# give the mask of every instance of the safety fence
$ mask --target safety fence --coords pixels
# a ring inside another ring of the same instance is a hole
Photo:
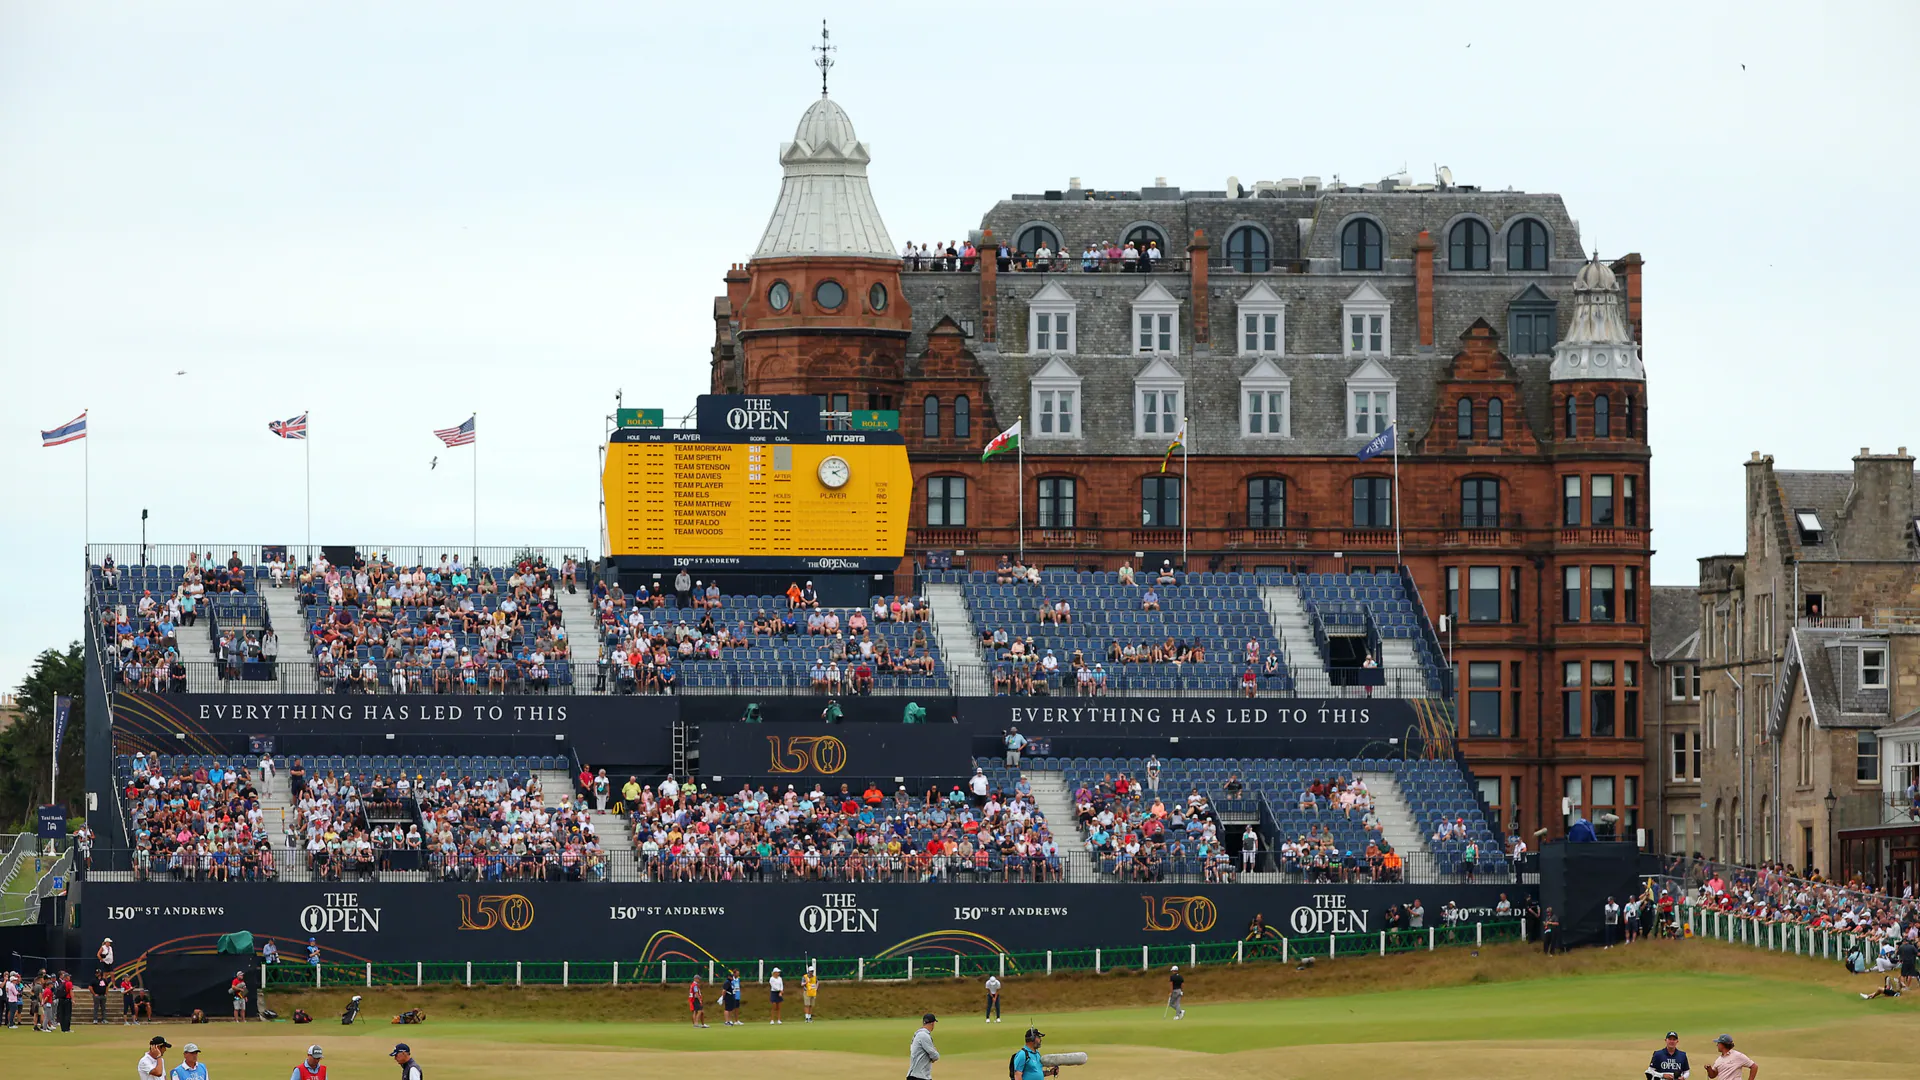
[[[1869,961],[1878,956],[1878,945],[1866,935],[1797,923],[1767,920],[1720,911],[1702,905],[1690,904],[1683,909],[1684,927],[1690,936],[1747,945],[1773,951],[1842,962],[1853,949],[1860,948]]]
[[[710,983],[735,970],[746,984],[763,984],[776,968],[795,981],[811,966],[822,982],[891,981],[1086,972],[1098,974],[1166,969],[1176,964],[1190,967],[1398,954],[1526,940],[1523,922],[1516,919],[1469,923],[1458,922],[1415,930],[1396,930],[1294,937],[1274,936],[1231,941],[1031,952],[838,958],[800,957],[729,960],[712,957],[540,962],[522,961],[298,963],[285,960],[262,967],[262,985],[267,989],[289,990],[358,987],[511,985],[598,986],[681,984],[698,977]]]

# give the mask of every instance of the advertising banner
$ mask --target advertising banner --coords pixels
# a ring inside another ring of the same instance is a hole
[[[283,754],[356,754],[567,755],[570,749],[585,761],[610,761],[632,766],[671,762],[671,731],[678,710],[673,698],[515,695],[162,695],[123,693],[115,695],[113,718],[114,751],[183,754],[247,753],[254,739],[270,738]]]
[[[861,780],[955,775],[969,757],[970,735],[953,725],[914,725],[778,724],[710,724],[702,728],[700,747],[701,773],[709,777]]]
[[[314,937],[326,962],[446,962],[470,960],[724,959],[976,954],[1215,941],[1240,937],[1256,914],[1290,937],[1375,932],[1387,906],[1421,900],[1431,925],[1447,900],[1465,910],[1465,921],[1492,919],[1501,894],[1520,907],[1523,893],[1513,885],[1266,885],[709,883],[629,884],[505,881],[489,884],[335,884],[89,883],[86,890],[85,949],[95,950],[102,936],[112,936],[121,956],[209,946],[220,934],[241,930],[275,940],[286,958],[303,955],[308,937]]]

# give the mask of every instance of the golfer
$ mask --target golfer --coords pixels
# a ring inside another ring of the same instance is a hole
[[[308,1047],[306,1058],[295,1067],[289,1080],[326,1080],[326,1068],[322,1063],[323,1051],[321,1046],[315,1044]]]
[[[409,1044],[399,1042],[391,1052],[389,1056],[394,1058],[399,1066],[401,1080],[423,1080],[423,1075],[419,1065],[412,1056]]]
[[[813,1022],[819,983],[816,970],[811,965],[803,975],[802,983],[804,1018],[805,1022]]]
[[[207,1080],[208,1072],[206,1065],[199,1061],[199,1049],[195,1043],[188,1043],[183,1048],[183,1062],[172,1069],[168,1074],[168,1080]]]
[[[922,1024],[915,1032],[911,1044],[908,1080],[932,1080],[932,1064],[941,1058],[933,1042],[933,1032],[938,1019],[934,1013],[923,1013]]]
[[[1175,1020],[1184,1019],[1183,999],[1184,993],[1183,989],[1184,979],[1177,965],[1173,965],[1169,974],[1170,992],[1167,1007],[1173,1010]]]
[[[1654,1051],[1646,1075],[1649,1080],[1688,1080],[1690,1067],[1686,1053],[1678,1048],[1678,1032],[1670,1031],[1666,1034],[1664,1047]]]
[[[1001,1008],[1001,981],[996,975],[989,975],[985,983],[986,995],[986,1022],[996,1022],[999,1016]]]
[[[164,1051],[172,1046],[161,1036],[154,1036],[150,1041],[149,1047],[138,1063],[137,1075],[144,1080],[163,1077],[165,1072]]]
[[[1758,1080],[1758,1066],[1751,1058],[1735,1049],[1733,1037],[1723,1033],[1715,1039],[1719,1055],[1707,1070],[1710,1080]]]
[[[709,1027],[704,1018],[704,1005],[701,995],[701,988],[699,978],[696,974],[689,984],[688,999],[691,1020],[694,1027],[699,1028],[705,1028]]]
[[[774,967],[771,972],[768,985],[772,1017],[768,1023],[772,1024],[784,1024],[781,1018],[784,984],[780,967]]]

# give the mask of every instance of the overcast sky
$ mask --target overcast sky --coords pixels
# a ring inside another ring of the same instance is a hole
[[[1843,469],[1859,447],[1920,446],[1912,359],[1897,352],[1917,238],[1903,225],[1913,198],[1920,5],[1895,3],[1213,5],[1206,3],[733,4],[561,3],[0,3],[0,582],[0,684],[14,685],[34,653],[77,633],[83,515],[83,445],[41,450],[36,432],[92,410],[91,538],[137,542],[143,506],[156,543],[302,542],[303,448],[271,437],[266,422],[312,410],[315,541],[462,545],[469,534],[473,451],[443,449],[430,433],[479,413],[480,542],[596,545],[596,447],[616,388],[630,405],[685,411],[706,383],[712,302],[728,264],[749,257],[779,189],[778,146],[819,91],[810,48],[826,15],[839,48],[832,89],[873,151],[872,186],[895,241],[959,236],[1007,193],[1167,181],[1195,189],[1309,174],[1363,181],[1446,163],[1460,183],[1562,193],[1590,248],[1644,254],[1657,583],[1692,583],[1697,558],[1741,543],[1741,461],[1756,448],[1793,467]]]

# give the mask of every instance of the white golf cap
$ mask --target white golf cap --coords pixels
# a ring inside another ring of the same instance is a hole
[[[1172,965],[1171,970],[1176,972],[1180,969],[1177,964],[1176,965]]]
[[[774,973],[778,973],[782,970],[778,967],[775,967],[770,970]]]
[[[200,1052],[200,1051],[196,1044],[190,1042],[183,1047],[183,1053],[196,1054]]]

